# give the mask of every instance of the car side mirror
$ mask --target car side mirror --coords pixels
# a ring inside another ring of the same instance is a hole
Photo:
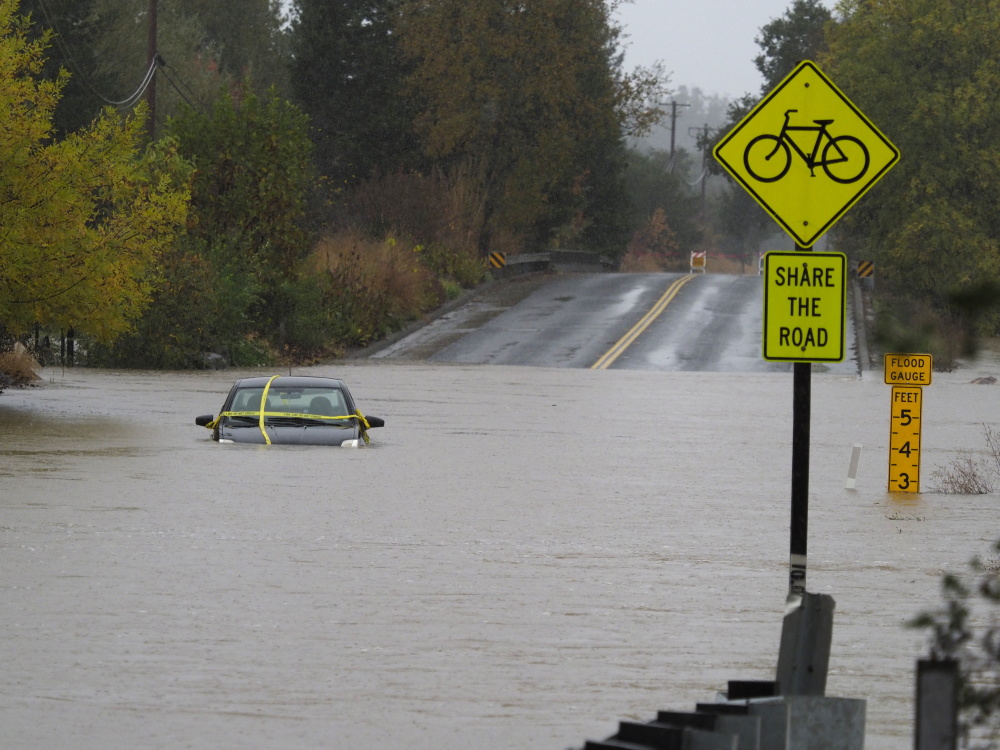
[[[384,419],[376,417],[368,416],[367,415],[366,420],[368,423],[370,428],[383,427],[385,423]]]
[[[209,427],[214,420],[214,415],[209,414],[207,415],[203,415],[196,417],[195,423],[199,426],[205,427]]]

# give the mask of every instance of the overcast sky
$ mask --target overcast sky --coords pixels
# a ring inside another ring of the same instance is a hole
[[[671,73],[671,85],[702,89],[705,94],[729,95],[734,98],[746,93],[758,93],[763,82],[752,61],[761,51],[754,41],[763,26],[784,15],[792,4],[792,0],[633,0],[622,5],[616,16],[627,34],[625,66],[628,70],[638,65],[648,66],[659,59]],[[832,9],[834,0],[824,0],[823,5]]]

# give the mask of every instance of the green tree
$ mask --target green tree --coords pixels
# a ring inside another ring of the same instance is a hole
[[[87,341],[87,364],[100,367],[155,369],[199,369],[208,366],[207,353],[221,354],[230,364],[241,366],[265,364],[270,358],[265,341],[251,338],[252,328],[245,314],[255,300],[256,288],[243,277],[211,262],[209,249],[188,235],[180,238],[160,256],[161,279],[153,293],[150,304],[132,330],[108,344]]]
[[[19,11],[33,21],[29,38],[38,39],[45,35],[52,35],[42,74],[44,78],[55,79],[63,68],[70,73],[63,88],[53,118],[56,133],[63,135],[87,127],[114,95],[118,84],[117,76],[97,74],[96,43],[92,27],[88,22],[93,4],[92,0],[21,0]],[[125,97],[129,92],[123,92],[122,97],[114,96],[114,101]],[[142,76],[133,83],[138,84]]]
[[[303,226],[307,196],[313,181],[307,116],[296,106],[281,98],[274,89],[259,96],[246,88],[234,93],[227,89],[220,91],[210,112],[205,113],[189,108],[168,123],[167,132],[179,141],[181,153],[198,167],[192,183],[191,216],[188,233],[209,243],[225,244],[233,249],[233,256],[239,263],[253,265],[264,281],[290,276],[307,250],[307,235]]]
[[[832,20],[832,13],[818,0],[795,0],[783,16],[772,20],[760,29],[760,34],[755,40],[762,52],[754,59],[754,63],[764,79],[761,93],[766,94],[792,71],[799,62],[807,59],[814,60],[826,50],[825,30]]]
[[[608,228],[621,217],[624,158],[622,138],[625,127],[644,128],[660,114],[643,106],[664,81],[655,75],[622,76],[617,46],[620,31],[611,24],[604,0],[531,0],[524,2],[485,0],[446,0],[431,4],[414,0],[404,3],[400,43],[414,66],[408,89],[420,108],[415,124],[428,157],[450,169],[472,165],[480,171],[485,210],[479,250],[488,250],[491,233],[501,227],[525,234],[531,241],[542,244],[561,234],[607,251],[621,251],[623,226]]]
[[[175,2],[159,2],[157,17],[157,49],[162,64],[157,70],[155,82],[155,134],[163,133],[167,119],[176,114],[185,106],[204,108],[211,102],[218,87],[229,79],[220,68],[219,61],[221,50],[207,34],[199,18],[188,14]],[[137,3],[132,0],[91,0],[91,11],[86,22],[94,47],[95,69],[91,72],[96,78],[114,83],[111,92],[99,91],[102,97],[110,100],[129,102],[135,93],[143,92],[142,84],[149,70],[148,51],[148,2]]]
[[[304,222],[307,199],[314,183],[307,116],[273,89],[259,96],[246,89],[235,94],[222,89],[209,114],[188,108],[168,124],[167,131],[179,140],[181,152],[198,166],[192,183],[191,218],[188,224],[188,241],[197,255],[205,257],[226,282],[223,287],[250,326],[266,337],[275,338],[279,327],[292,325],[296,279],[310,245]]]
[[[311,246],[303,222],[306,200],[313,183],[307,116],[272,89],[259,96],[245,87],[232,91],[227,86],[219,90],[210,112],[185,108],[165,126],[169,137],[177,141],[181,153],[195,165],[187,231],[163,257],[163,281],[134,333],[109,348],[92,348],[92,361],[97,364],[132,367],[204,368],[206,352],[219,353],[235,365],[255,365],[269,360],[275,348],[321,348],[327,329],[318,301],[320,293],[316,280],[303,271],[303,261]]]
[[[412,126],[415,111],[404,91],[404,79],[408,72],[394,29],[400,0],[296,0],[290,42],[293,52],[292,75],[295,100],[312,119],[317,169],[337,186],[366,179],[376,172],[389,172],[416,165],[417,145]]]
[[[182,227],[187,207],[186,164],[176,153],[175,144],[166,141],[142,153],[143,111],[123,121],[108,111],[84,131],[53,140],[53,115],[68,74],[63,72],[54,80],[42,78],[47,36],[30,40],[30,22],[18,13],[17,0],[0,0],[0,118],[4,159],[0,165],[0,183],[5,197],[0,209],[0,322],[15,334],[36,323],[76,329],[108,342],[125,332],[146,305],[157,280],[157,259]]]
[[[695,246],[701,238],[701,229],[696,219],[699,212],[700,199],[685,183],[690,179],[691,157],[684,151],[678,151],[672,166],[669,151],[654,151],[646,155],[634,150],[629,152],[629,162],[627,183],[630,201],[630,227],[635,230],[645,226],[657,211],[661,211],[672,229],[679,247],[686,250]]]
[[[901,162],[842,221],[846,247],[877,261],[880,280],[887,288],[923,299],[945,310],[949,297],[984,281],[1000,279],[1000,159],[1000,102],[993,94],[1000,85],[1000,0],[954,0],[945,4],[934,0],[846,0],[837,7],[843,21],[830,29],[829,54],[821,61],[831,78],[902,151]]]
[[[1000,541],[992,545],[991,556],[973,558],[967,571],[943,574],[941,582],[942,605],[936,609],[922,612],[909,622],[909,626],[927,631],[929,638],[929,659],[936,661],[947,660],[956,662],[958,727],[962,740],[962,747],[981,748],[995,747],[996,738],[1000,735],[1000,685],[997,680],[1000,663],[1000,561]]]
[[[21,10],[32,19],[32,39],[50,33],[52,42],[45,70],[46,76],[53,77],[62,68],[71,73],[55,114],[55,122],[58,132],[72,132],[90,123],[105,106],[115,106],[122,112],[130,111],[143,96],[148,72],[148,3],[131,0],[22,0]],[[159,3],[158,50],[169,67],[159,69],[157,76],[157,129],[183,99],[181,94],[196,101],[203,96],[208,101],[220,81],[219,46],[208,34],[199,17],[185,11],[175,2]]]
[[[167,9],[176,4],[186,17],[197,19],[204,32],[204,39],[217,53],[220,72],[236,81],[250,80],[259,94],[274,86],[283,95],[290,94],[289,69],[290,60],[289,35],[282,27],[288,20],[282,11],[281,0],[175,0],[161,0],[160,5]]]

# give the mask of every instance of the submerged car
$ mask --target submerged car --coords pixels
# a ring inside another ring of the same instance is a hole
[[[196,417],[195,424],[211,429],[213,439],[220,443],[235,443],[321,445],[356,447],[369,443],[368,429],[384,426],[384,420],[377,417],[365,417],[358,409],[344,382],[336,378],[305,376],[264,376],[239,379],[234,383],[217,418],[210,414]]]

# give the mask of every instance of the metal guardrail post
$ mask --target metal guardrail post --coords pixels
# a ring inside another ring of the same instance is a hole
[[[786,614],[783,623],[776,678],[782,695],[824,696],[829,663],[835,602],[830,595],[805,593],[799,603]]]
[[[958,737],[957,705],[958,665],[954,660],[932,661],[928,660],[919,660],[917,664],[915,739],[914,750],[956,750]]]

